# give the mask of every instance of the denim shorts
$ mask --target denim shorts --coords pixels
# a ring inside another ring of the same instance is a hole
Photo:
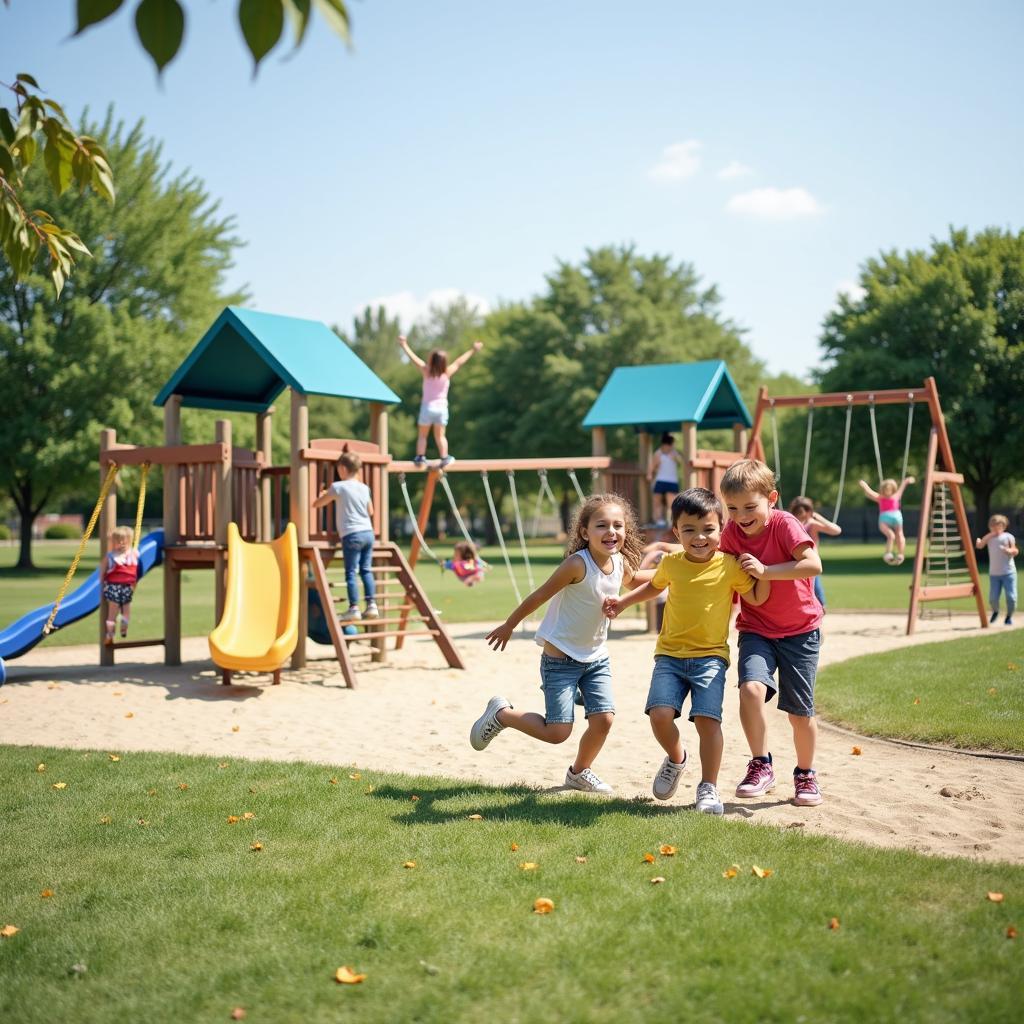
[[[440,404],[421,404],[418,419],[418,426],[438,425],[445,426],[449,423],[449,409],[446,401],[442,407]]]
[[[768,688],[765,698],[766,703],[778,692],[778,706],[780,710],[802,717],[814,717],[814,690],[820,647],[820,631],[815,629],[805,633],[781,638],[767,638],[755,633],[743,632],[739,633],[739,684],[758,681]],[[778,669],[778,686],[773,677]]]
[[[578,690],[582,694],[585,717],[598,713],[614,713],[615,709],[612,695],[610,663],[606,656],[593,662],[585,663],[568,657],[559,658],[543,653],[540,666],[545,703],[545,720],[547,724],[564,724],[574,722],[574,699]]]
[[[686,696],[690,694],[691,702],[689,721],[696,717],[705,717],[721,722],[727,664],[726,660],[717,656],[686,658],[680,658],[663,654],[655,655],[655,663],[645,709],[648,715],[653,707],[664,706],[674,708],[676,718],[680,717]]]

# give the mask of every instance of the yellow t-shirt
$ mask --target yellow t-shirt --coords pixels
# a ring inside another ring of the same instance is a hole
[[[662,626],[654,653],[682,658],[718,656],[729,662],[728,633],[733,591],[746,595],[753,587],[755,581],[740,568],[736,558],[718,551],[706,562],[689,561],[683,551],[667,555],[661,560],[651,584],[659,589],[669,588]]]

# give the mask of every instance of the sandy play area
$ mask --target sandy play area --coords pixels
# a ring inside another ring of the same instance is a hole
[[[314,660],[306,670],[284,673],[282,686],[271,687],[269,677],[255,677],[225,688],[209,659],[205,637],[184,641],[182,667],[164,668],[160,647],[126,653],[116,668],[98,669],[96,647],[41,647],[9,665],[8,684],[0,689],[0,742],[119,750],[159,750],[219,756],[313,761],[502,783],[522,782],[546,788],[558,786],[573,755],[575,737],[559,748],[540,744],[508,730],[480,754],[468,744],[468,730],[491,694],[504,693],[517,707],[541,710],[537,649],[530,633],[520,633],[504,654],[491,653],[482,640],[490,625],[458,624],[451,629],[469,670],[449,670],[432,642],[413,642],[384,666],[365,664],[356,691],[344,688],[331,650],[310,644]],[[791,806],[791,744],[786,716],[772,710],[769,731],[781,776],[778,789],[761,800],[738,801],[730,797],[748,759],[733,691],[727,691],[722,791],[727,816],[886,846],[900,846],[935,854],[1024,862],[1024,763],[921,749],[855,737],[821,723],[818,769],[826,803],[816,809]],[[611,651],[619,717],[596,767],[620,796],[650,798],[650,782],[662,758],[643,713],[654,640],[628,623],[613,623]],[[832,613],[824,622],[823,665],[857,655],[981,632],[972,616],[923,621],[915,638],[905,638],[903,615]],[[697,777],[689,771],[673,803],[682,810],[693,803]],[[696,753],[696,735],[688,722],[684,727],[689,749]]]

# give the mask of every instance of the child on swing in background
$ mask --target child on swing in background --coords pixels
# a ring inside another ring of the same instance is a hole
[[[907,476],[899,483],[892,478],[882,479],[877,493],[863,479],[859,481],[859,485],[870,500],[877,502],[879,507],[878,527],[886,539],[886,549],[882,559],[889,565],[899,565],[905,560],[905,548],[906,542],[903,529],[903,520],[900,503],[905,488],[916,481],[913,476]]]
[[[449,366],[446,351],[441,349],[433,349],[426,362],[413,351],[404,335],[399,335],[398,342],[400,347],[412,363],[416,365],[422,374],[423,384],[421,403],[418,419],[418,431],[414,463],[419,467],[425,466],[427,439],[432,427],[442,469],[456,460],[449,454],[446,429],[449,418],[448,395],[451,377],[477,352],[483,348],[482,342],[474,341],[471,348],[458,357]]]
[[[447,559],[442,563],[444,568],[452,571],[461,582],[470,587],[483,580],[486,570],[490,568],[489,564],[481,558],[477,552],[475,545],[467,541],[462,541],[454,545],[453,558]]]
[[[123,639],[127,635],[130,618],[130,605],[138,578],[139,551],[132,547],[133,531],[130,527],[122,526],[113,528],[109,536],[109,549],[100,576],[103,597],[107,603],[107,617],[105,621],[105,641],[110,644],[114,640],[117,616],[120,612],[120,634]]]
[[[843,532],[838,524],[827,519],[815,511],[814,500],[806,496],[797,496],[791,502],[789,508],[790,513],[795,516],[805,529],[820,552],[819,535],[838,536]],[[824,610],[826,604],[821,574],[813,578],[815,596]]]

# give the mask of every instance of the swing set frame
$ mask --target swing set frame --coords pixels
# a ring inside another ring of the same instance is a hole
[[[760,389],[746,455],[767,462],[762,436],[765,414],[779,408],[806,408],[811,415],[815,409],[835,407],[851,409],[855,406],[875,406],[919,403],[928,408],[931,420],[926,460],[922,483],[921,520],[914,542],[914,556],[906,634],[913,635],[922,603],[968,597],[975,598],[981,628],[988,628],[988,618],[971,533],[961,490],[965,478],[957,472],[935,379],[927,376],[922,387],[802,395],[770,396],[766,387]],[[941,484],[948,486],[951,494],[959,536],[971,582],[938,586],[923,586],[922,581],[926,544],[922,532],[926,535],[934,489]],[[847,451],[845,444],[840,488],[845,477]],[[805,448],[805,475],[810,446],[809,441]],[[841,502],[841,492],[836,501]]]

